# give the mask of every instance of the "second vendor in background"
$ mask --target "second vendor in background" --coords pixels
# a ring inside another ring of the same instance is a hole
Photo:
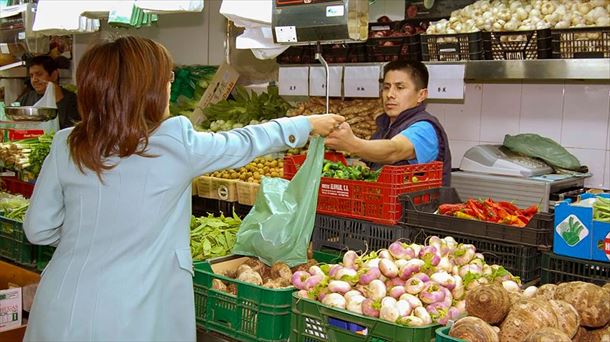
[[[57,65],[53,58],[49,56],[38,56],[33,58],[28,62],[29,66],[28,70],[31,84],[33,89],[25,93],[17,100],[21,106],[32,106],[42,98],[46,90],[48,82],[52,82],[55,87],[55,97],[57,109],[59,125],[60,129],[74,126],[75,122],[79,121],[80,117],[77,106],[77,99],[76,94],[66,89],[59,86],[59,70]]]
[[[354,154],[371,163],[371,167],[376,169],[384,165],[400,165],[424,163],[435,161],[443,161],[443,186],[449,186],[451,174],[451,154],[446,133],[438,119],[426,111],[427,88],[429,75],[426,67],[422,62],[408,61],[395,61],[387,64],[384,68],[384,77],[382,87],[382,99],[385,112],[376,118],[377,130],[370,140],[360,139],[354,135],[348,123],[344,123],[327,137],[326,145],[333,149]]]

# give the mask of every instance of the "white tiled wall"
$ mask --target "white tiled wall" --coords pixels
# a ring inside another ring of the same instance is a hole
[[[536,133],[557,141],[589,168],[594,176],[586,181],[588,186],[610,189],[610,84],[523,84],[519,83],[503,84],[490,83],[480,84],[466,84],[465,99],[463,104],[428,103],[428,111],[437,116],[446,129],[450,142],[454,167],[458,167],[464,152],[474,145],[485,143],[502,143],[505,134]]]

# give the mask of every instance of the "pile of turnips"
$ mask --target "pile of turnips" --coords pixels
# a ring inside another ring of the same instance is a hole
[[[498,283],[507,288],[520,288],[520,281],[501,266],[486,264],[482,253],[477,253],[474,244],[458,244],[453,237],[440,238],[432,235],[428,240],[426,245],[412,244],[396,241],[385,249],[361,255],[351,250],[344,253],[342,264],[329,264],[312,266],[306,271],[296,271],[292,277],[292,283],[299,291],[298,296],[320,301],[325,305],[411,327],[425,326],[433,323],[446,324],[450,320],[456,320],[465,315],[465,296],[467,292],[483,284]]]

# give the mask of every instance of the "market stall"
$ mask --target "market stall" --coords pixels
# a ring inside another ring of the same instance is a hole
[[[196,320],[202,340],[273,341],[602,341],[610,340],[610,179],[608,84],[610,70],[610,1],[486,1],[406,1],[402,12],[367,19],[366,1],[271,1],[267,15],[249,19],[272,30],[265,44],[257,45],[256,57],[276,55],[277,70],[263,87],[241,84],[234,66],[176,65],[170,100],[170,114],[187,116],[199,132],[219,133],[284,117],[329,113],[342,114],[358,138],[369,140],[377,130],[376,118],[385,111],[378,86],[384,63],[397,60],[425,61],[432,78],[442,76],[430,90],[430,111],[464,105],[457,112],[464,114],[478,105],[481,120],[485,91],[473,105],[470,84],[509,82],[561,85],[561,92],[567,92],[567,83],[578,80],[606,88],[583,91],[589,101],[604,105],[593,126],[604,126],[601,149],[589,141],[590,151],[602,151],[604,162],[576,157],[581,145],[562,146],[570,132],[561,131],[570,122],[559,122],[561,144],[544,140],[549,130],[531,131],[542,136],[534,145],[547,148],[548,153],[522,149],[526,144],[510,140],[523,132],[500,127],[496,136],[486,140],[482,121],[473,130],[481,138],[466,140],[454,130],[448,132],[454,157],[451,186],[443,186],[443,162],[369,168],[358,155],[326,150],[320,170],[311,177],[319,179],[313,231],[301,248],[308,253],[299,263],[263,262],[268,255],[244,255],[232,253],[251,208],[266,203],[265,184],[270,178],[288,185],[308,159],[307,147],[258,157],[243,167],[200,175],[192,182],[193,200],[190,236]],[[30,245],[23,232],[22,223],[34,185],[52,141],[51,133],[10,129],[0,144],[3,190],[0,194],[0,258],[41,273],[52,258],[54,247]],[[224,5],[221,12],[235,22],[249,18]],[[544,108],[548,90],[535,91],[531,98]],[[519,99],[517,121],[522,120],[525,88],[519,88]],[[312,228],[304,227],[277,227],[276,235]],[[461,124],[444,114],[443,125],[471,129]],[[605,93],[600,101],[592,92]]]

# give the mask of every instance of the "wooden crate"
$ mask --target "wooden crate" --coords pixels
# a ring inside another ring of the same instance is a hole
[[[261,184],[255,183],[245,182],[237,181],[237,187],[238,203],[246,205],[254,205],[256,198],[260,185]]]

